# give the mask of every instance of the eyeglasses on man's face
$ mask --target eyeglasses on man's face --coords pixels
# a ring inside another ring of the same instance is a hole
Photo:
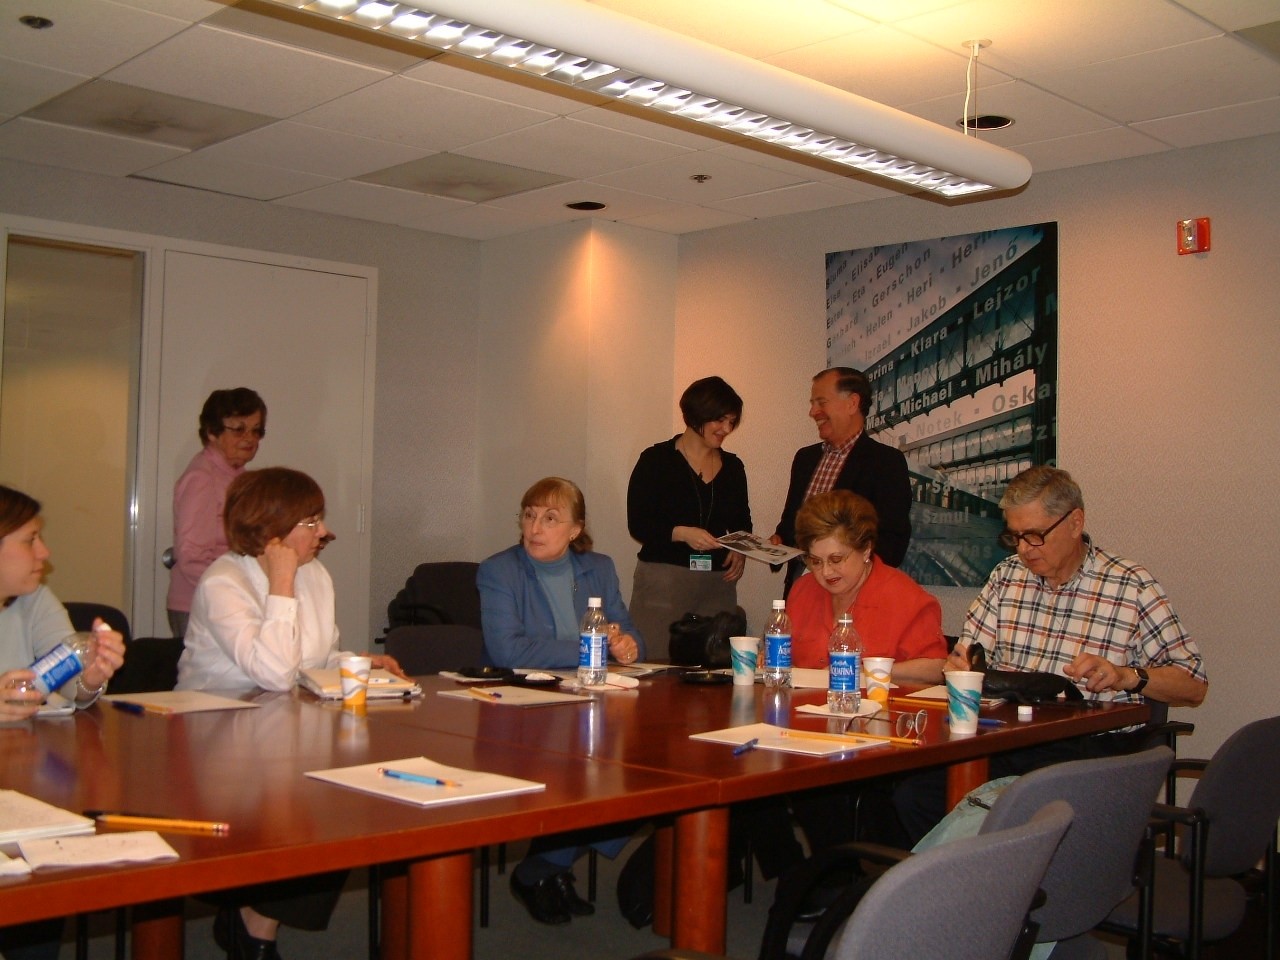
[[[1044,545],[1049,534],[1074,512],[1075,507],[1071,509],[1046,529],[1042,531],[1035,530],[1018,532],[1006,529],[998,536],[998,542],[1007,549],[1017,549],[1019,542],[1024,542],[1031,547],[1039,547]]]

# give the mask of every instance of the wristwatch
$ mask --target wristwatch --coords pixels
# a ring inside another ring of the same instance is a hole
[[[1137,684],[1127,692],[1138,694],[1145,688],[1149,680],[1149,675],[1146,669],[1139,667],[1135,667],[1134,670],[1139,679]]]

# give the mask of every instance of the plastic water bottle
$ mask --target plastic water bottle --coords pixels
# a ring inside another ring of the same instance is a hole
[[[840,615],[829,640],[829,684],[827,702],[830,711],[835,714],[852,715],[858,713],[861,700],[861,672],[862,644],[859,636],[852,623],[852,616],[847,612]]]
[[[35,673],[35,685],[46,696],[79,675],[93,656],[96,649],[96,636],[90,632],[78,632],[69,636],[37,660],[28,668]]]
[[[577,678],[580,684],[588,686],[605,684],[607,675],[606,660],[608,623],[603,613],[601,597],[591,597],[588,602],[588,608],[581,624]]]
[[[790,687],[792,674],[792,627],[790,619],[785,609],[785,600],[773,600],[772,607],[773,612],[765,630],[765,661],[763,671],[763,682],[767,688]]]

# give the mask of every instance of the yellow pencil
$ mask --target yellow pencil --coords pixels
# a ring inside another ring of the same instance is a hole
[[[230,825],[225,822],[218,822],[165,818],[126,814],[102,813],[95,817],[96,821],[104,826],[137,829],[146,829],[169,832],[181,832],[214,835],[223,835],[229,833]]]
[[[476,698],[488,701],[494,701],[502,699],[502,694],[485,690],[473,686],[467,688],[469,694]]]
[[[908,697],[891,697],[888,703],[939,709],[948,709],[948,702],[945,700],[926,698],[919,699]]]
[[[789,729],[784,729],[781,734],[784,737],[819,740],[834,742],[853,743],[858,740],[868,740],[885,742],[898,745],[911,746],[919,746],[924,742],[919,739],[863,733],[839,734]]]

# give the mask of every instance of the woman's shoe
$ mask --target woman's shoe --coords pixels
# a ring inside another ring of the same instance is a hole
[[[213,933],[216,944],[226,953],[228,960],[281,960],[274,940],[265,940],[253,937],[246,929],[238,907],[220,907],[214,920]]]
[[[575,879],[572,873],[564,872],[556,875],[553,879],[559,891],[563,903],[568,912],[573,916],[581,917],[593,915],[595,911],[594,905],[578,895],[574,886]]]
[[[563,899],[558,881],[558,876],[549,876],[530,884],[520,881],[513,871],[510,883],[513,894],[521,901],[535,921],[549,925],[561,925],[571,922],[571,914]]]

